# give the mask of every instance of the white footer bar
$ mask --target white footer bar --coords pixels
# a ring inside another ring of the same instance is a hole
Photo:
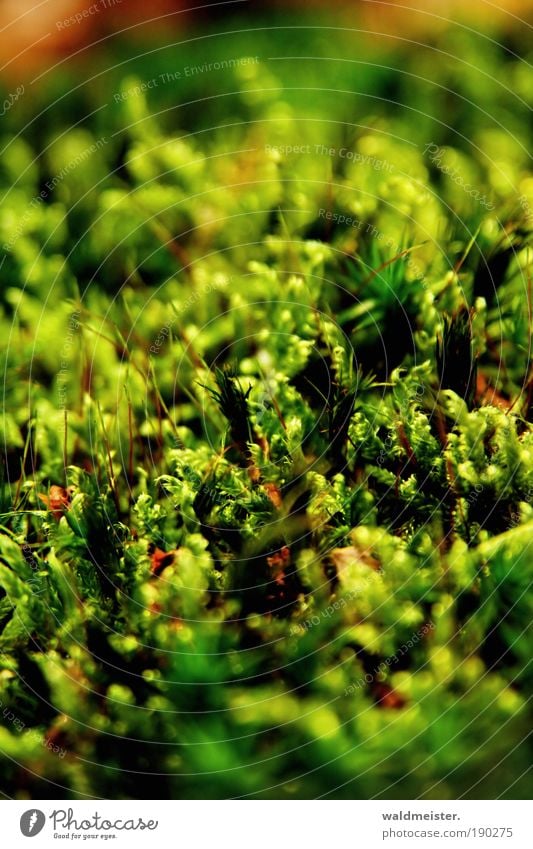
[[[456,847],[532,849],[533,839],[529,802],[515,801],[435,801],[431,802],[389,801],[148,801],[4,801],[0,809],[2,821],[1,845],[7,848],[22,846],[37,849],[75,844],[88,846],[141,847],[199,849],[371,849],[378,847],[394,849],[422,847]]]

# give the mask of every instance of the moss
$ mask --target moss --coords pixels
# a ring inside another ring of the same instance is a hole
[[[527,115],[485,81],[475,88],[479,109],[466,113],[446,100],[455,132],[435,120],[450,82],[466,97],[472,81],[444,63],[436,63],[434,96],[428,104],[424,80],[346,64],[342,89],[376,93],[371,119],[361,96],[307,100],[295,91],[291,65],[261,61],[227,72],[233,95],[206,101],[201,111],[174,107],[174,87],[162,83],[146,96],[139,81],[163,71],[159,55],[152,65],[135,60],[135,76],[110,83],[109,109],[96,111],[106,93],[96,87],[85,95],[93,115],[80,130],[69,129],[68,107],[43,88],[32,105],[49,152],[40,164],[36,138],[2,139],[10,152],[2,165],[0,225],[5,261],[0,265],[4,382],[0,556],[0,750],[4,792],[13,797],[179,797],[384,798],[527,797],[528,667],[533,471],[528,283],[531,218],[515,187],[531,187],[524,161],[503,129],[492,130],[493,159],[466,141],[484,134],[484,107],[522,140]],[[491,80],[513,77],[510,57],[486,55],[481,40],[463,33]],[[404,102],[425,107],[418,122],[378,100],[393,82]],[[309,64],[306,86],[340,86],[332,63]],[[263,55],[266,36],[258,30],[252,46],[235,33],[225,50]],[[483,205],[449,176],[452,167],[478,187]],[[398,49],[394,57],[416,70],[413,57]],[[18,130],[14,109],[6,115],[7,133]],[[338,50],[349,49],[352,36],[338,32]],[[236,123],[214,130],[222,112]],[[71,97],[58,70],[55,85]]]

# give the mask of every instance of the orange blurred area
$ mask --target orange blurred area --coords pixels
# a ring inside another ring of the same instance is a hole
[[[152,0],[148,3],[144,0],[40,0],[3,0],[0,6],[0,68],[3,75],[20,78],[52,66],[55,62],[84,48],[94,45],[104,45],[111,34],[124,32],[134,36],[148,37],[169,29],[178,30],[183,24],[183,9],[188,5],[178,0]]]
[[[326,21],[342,26],[356,26],[375,34],[391,34],[399,38],[406,37],[427,36],[446,28],[452,22],[459,22],[474,28],[478,26],[486,33],[528,27],[533,21],[533,0],[500,0],[494,3],[483,0],[376,0],[337,0],[334,7],[325,0],[262,0],[260,6],[248,1],[210,4],[202,4],[189,0],[66,0],[3,0],[0,5],[0,68],[3,76],[22,80],[41,70],[53,67],[56,62],[70,55],[79,55],[94,46],[112,47],[112,37],[120,35],[137,40],[182,32],[194,25],[214,23],[221,27],[239,17],[245,18],[248,26],[270,12],[280,14],[303,10],[316,16],[316,22]]]

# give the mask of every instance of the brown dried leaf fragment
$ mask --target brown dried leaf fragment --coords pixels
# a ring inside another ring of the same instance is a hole
[[[498,392],[481,372],[477,373],[476,392],[476,400],[479,406],[488,405],[493,405],[504,411],[509,411],[513,406],[511,402]]]
[[[155,576],[159,576],[163,570],[175,562],[177,551],[173,550],[166,552],[156,547],[150,556],[151,566],[151,573]]]
[[[372,690],[372,694],[376,702],[379,707],[398,710],[402,708],[406,705],[406,701],[404,697],[394,690],[387,684],[383,682],[375,682]]]
[[[271,502],[276,509],[280,509],[282,505],[282,499],[281,492],[277,485],[273,483],[265,483],[263,486],[264,491]]]
[[[266,558],[267,564],[272,570],[275,583],[280,586],[284,586],[285,582],[285,571],[290,564],[291,557],[290,553],[290,549],[288,546],[284,546]]]
[[[363,563],[371,568],[375,571],[380,571],[381,567],[379,561],[372,556],[366,550],[362,550],[354,546],[333,549],[329,554],[329,558],[337,570],[341,571],[350,565],[355,562]]]

